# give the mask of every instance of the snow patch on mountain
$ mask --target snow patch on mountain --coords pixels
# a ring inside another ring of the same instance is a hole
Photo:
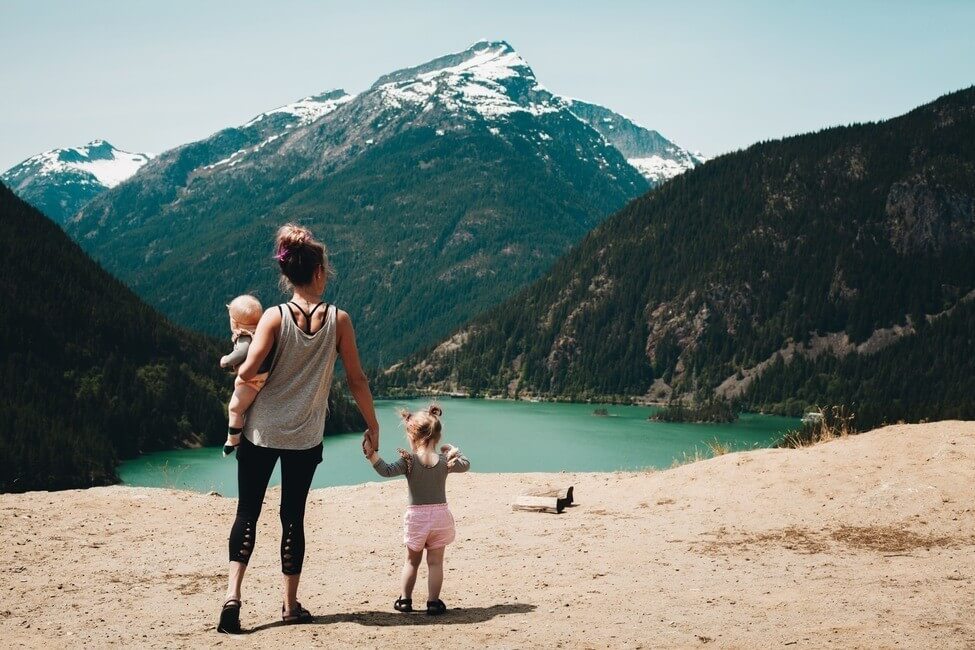
[[[695,164],[691,163],[667,158],[657,155],[644,158],[633,158],[627,159],[629,163],[641,173],[646,178],[652,182],[657,183],[665,181],[693,168]]]
[[[601,134],[606,141],[622,153],[629,163],[655,186],[703,163],[707,160],[698,152],[691,152],[680,147],[667,139],[657,131],[644,127],[624,115],[598,105],[567,97],[565,100],[569,108],[575,115]]]
[[[0,178],[17,192],[44,178],[49,178],[68,174],[75,177],[74,182],[84,184],[96,184],[108,188],[114,187],[133,175],[152,158],[152,154],[127,152],[116,148],[106,141],[98,139],[80,147],[62,148],[48,151],[32,156],[4,173]]]
[[[383,94],[387,106],[394,109],[403,108],[404,104],[422,105],[425,109],[433,102],[437,102],[453,113],[468,109],[487,119],[496,119],[518,112],[527,112],[534,115],[555,112],[566,108],[560,99],[544,90],[537,82],[531,69],[522,57],[503,41],[480,41],[463,53],[447,56],[416,68],[400,71],[378,81],[374,88]]]
[[[296,126],[303,126],[315,121],[353,99],[355,95],[348,95],[344,90],[338,89],[317,95],[306,97],[294,102],[260,114],[245,124],[241,128],[248,128],[275,114],[282,114],[291,115],[297,118]]]

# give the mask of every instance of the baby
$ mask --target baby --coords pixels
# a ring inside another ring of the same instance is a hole
[[[417,413],[401,412],[413,453],[400,450],[401,458],[391,465],[385,462],[367,440],[363,445],[367,458],[377,473],[386,477],[406,475],[409,495],[409,505],[404,517],[404,543],[407,548],[407,558],[402,570],[402,594],[394,603],[394,609],[401,612],[412,612],[412,593],[418,569],[425,549],[428,569],[428,596],[426,613],[430,615],[442,615],[447,609],[440,596],[443,579],[443,559],[446,546],[455,539],[455,522],[446,502],[445,486],[448,473],[466,472],[471,464],[455,446],[443,445],[437,454],[437,446],[441,438],[441,408],[432,404],[428,409]]]
[[[220,366],[235,372],[247,357],[249,347],[263,312],[261,304],[253,295],[242,295],[235,298],[227,305],[234,347],[232,352],[220,359]],[[244,414],[251,405],[267,379],[273,355],[273,351],[266,357],[254,379],[245,382],[238,377],[235,381],[235,387],[233,395],[228,406],[228,436],[223,449],[223,455],[228,456],[240,443],[240,437],[244,424]]]

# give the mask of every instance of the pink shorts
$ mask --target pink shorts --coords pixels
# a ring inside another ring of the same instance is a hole
[[[455,522],[447,504],[431,504],[429,505],[409,505],[404,517],[404,544],[411,550],[415,552],[424,549],[441,549],[455,540]]]

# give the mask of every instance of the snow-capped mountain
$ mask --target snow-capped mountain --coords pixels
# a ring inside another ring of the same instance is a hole
[[[663,137],[659,132],[643,127],[624,116],[601,106],[569,98],[568,105],[570,110],[599,132],[626,157],[629,162],[654,185],[661,183],[698,165],[703,164],[706,160],[700,152],[689,152]]]
[[[608,144],[622,153],[628,163],[653,186],[705,162],[703,155],[688,152],[662,136],[659,132],[647,129],[602,106],[563,97],[552,93],[539,84],[530,65],[505,41],[480,41],[464,52],[443,56],[426,63],[382,76],[359,99],[372,110],[396,111],[409,116],[416,123],[433,123],[417,113],[426,113],[438,108],[428,116],[437,120],[462,116],[464,120],[507,121],[519,114],[538,116],[549,114],[571,115],[596,130]],[[258,116],[242,128],[258,123],[265,115],[281,112],[302,115],[304,125],[317,120],[341,105],[356,98],[341,91],[332,91]],[[377,121],[367,124],[373,131],[350,124],[349,135],[360,132],[359,145],[371,146],[386,135],[395,133],[399,120],[392,116],[387,121]],[[221,165],[236,166],[252,149],[243,148],[213,164],[208,169]],[[277,133],[253,146],[253,151],[280,137]],[[503,137],[501,129],[496,125],[487,128],[496,136]],[[543,140],[551,135],[541,131],[536,135]],[[311,108],[304,108],[308,102],[314,102]]]
[[[214,334],[223,333],[217,307],[240,291],[255,291],[265,298],[277,296],[266,250],[275,225],[292,220],[307,222],[328,245],[340,273],[329,288],[330,298],[351,310],[368,361],[399,356],[436,339],[480,310],[495,304],[533,279],[594,226],[652,185],[611,140],[572,109],[572,103],[542,87],[525,60],[508,43],[481,41],[465,51],[387,74],[356,96],[337,90],[259,115],[251,121],[159,155],[132,180],[96,198],[68,222],[67,229],[96,259],[179,323]]]
[[[90,200],[107,189],[112,188],[129,178],[151,159],[152,154],[126,152],[103,140],[95,140],[83,146],[50,150],[33,156],[16,165],[1,175],[0,179],[16,193],[58,223],[62,223]]]

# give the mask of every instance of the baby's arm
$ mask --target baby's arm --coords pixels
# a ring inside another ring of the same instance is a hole
[[[221,358],[220,363],[221,367],[226,368],[236,368],[246,360],[251,341],[251,337],[247,336],[239,336],[231,353]]]

